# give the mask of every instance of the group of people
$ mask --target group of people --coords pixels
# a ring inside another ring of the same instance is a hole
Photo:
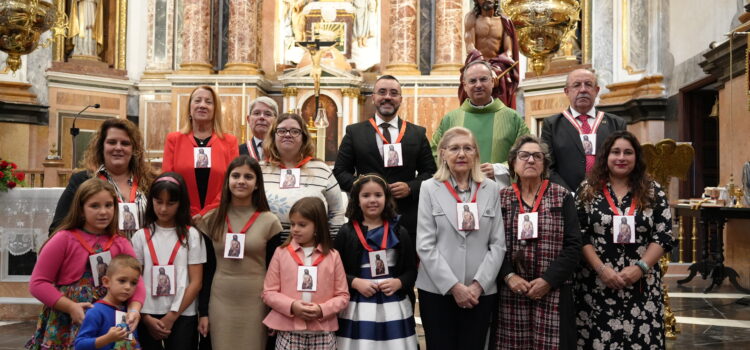
[[[418,349],[414,309],[417,296],[427,349],[639,348],[664,348],[664,331],[659,257],[671,248],[671,217],[663,189],[647,175],[641,146],[620,117],[595,111],[594,104],[599,89],[594,73],[578,69],[568,76],[565,89],[571,108],[544,121],[541,139],[530,135],[522,117],[491,94],[495,82],[490,64],[478,61],[467,64],[462,76],[466,101],[444,117],[430,139],[424,128],[399,118],[401,87],[396,77],[382,76],[376,81],[372,97],[376,115],[367,120],[347,126],[333,169],[313,156],[314,146],[304,121],[298,114],[279,114],[275,100],[262,96],[251,103],[247,119],[254,136],[242,145],[222,127],[220,99],[209,86],[197,87],[190,96],[183,130],[167,134],[161,174],[156,177],[146,160],[138,127],[124,119],[105,120],[85,155],[85,171],[73,175],[59,202],[46,244],[40,249],[29,291],[45,305],[28,348],[263,349]],[[124,229],[117,226],[125,208],[134,209],[140,227]],[[341,192],[350,194],[347,206]]]

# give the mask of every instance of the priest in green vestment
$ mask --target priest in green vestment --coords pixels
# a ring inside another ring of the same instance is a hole
[[[508,153],[518,137],[530,133],[520,113],[508,107],[500,99],[493,99],[491,94],[495,81],[492,71],[488,64],[483,61],[474,61],[465,67],[463,85],[468,97],[458,109],[451,111],[443,117],[438,127],[432,135],[431,144],[433,155],[437,160],[437,147],[444,133],[449,129],[456,126],[461,126],[467,128],[473,133],[478,145],[481,164],[481,169],[486,176],[497,181],[502,185],[509,185],[510,181],[507,163]]]

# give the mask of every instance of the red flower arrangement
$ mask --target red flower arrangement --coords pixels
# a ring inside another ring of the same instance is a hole
[[[0,160],[0,192],[7,192],[8,190],[24,184],[25,174],[21,172],[16,171],[17,165],[12,162],[8,162],[4,160]]]

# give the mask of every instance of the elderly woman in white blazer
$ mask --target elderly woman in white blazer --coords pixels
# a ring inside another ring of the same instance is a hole
[[[428,349],[484,349],[488,326],[497,306],[497,290],[496,279],[505,254],[504,232],[499,199],[499,185],[493,181],[485,179],[479,167],[479,156],[476,142],[471,132],[463,127],[453,127],[444,134],[438,146],[438,170],[433,178],[423,182],[420,191],[416,246],[420,261],[416,286],[419,291],[420,311]],[[473,215],[463,215],[468,206]],[[464,220],[474,220],[473,225]]]

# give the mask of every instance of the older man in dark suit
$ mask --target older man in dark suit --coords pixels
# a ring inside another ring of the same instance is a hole
[[[381,174],[389,184],[390,189],[396,200],[397,212],[402,215],[401,223],[409,232],[413,239],[416,237],[416,218],[421,182],[431,177],[436,170],[436,166],[426,134],[426,129],[403,120],[397,116],[402,99],[400,82],[393,76],[385,75],[376,81],[372,98],[376,111],[375,115],[368,120],[347,126],[345,135],[340,145],[333,172],[342,190],[349,192],[354,181],[359,174],[376,173]],[[401,143],[401,166],[390,166],[384,160],[390,150],[389,145]]]
[[[623,119],[613,114],[596,111],[594,104],[600,88],[598,84],[596,75],[588,69],[577,69],[568,74],[564,91],[570,102],[570,107],[561,113],[544,119],[542,130],[542,141],[549,146],[552,159],[550,165],[550,177],[552,181],[561,185],[574,192],[593,166],[596,155],[607,137],[615,131],[626,129],[627,125]],[[590,142],[595,145],[592,154],[585,154],[584,142]]]

